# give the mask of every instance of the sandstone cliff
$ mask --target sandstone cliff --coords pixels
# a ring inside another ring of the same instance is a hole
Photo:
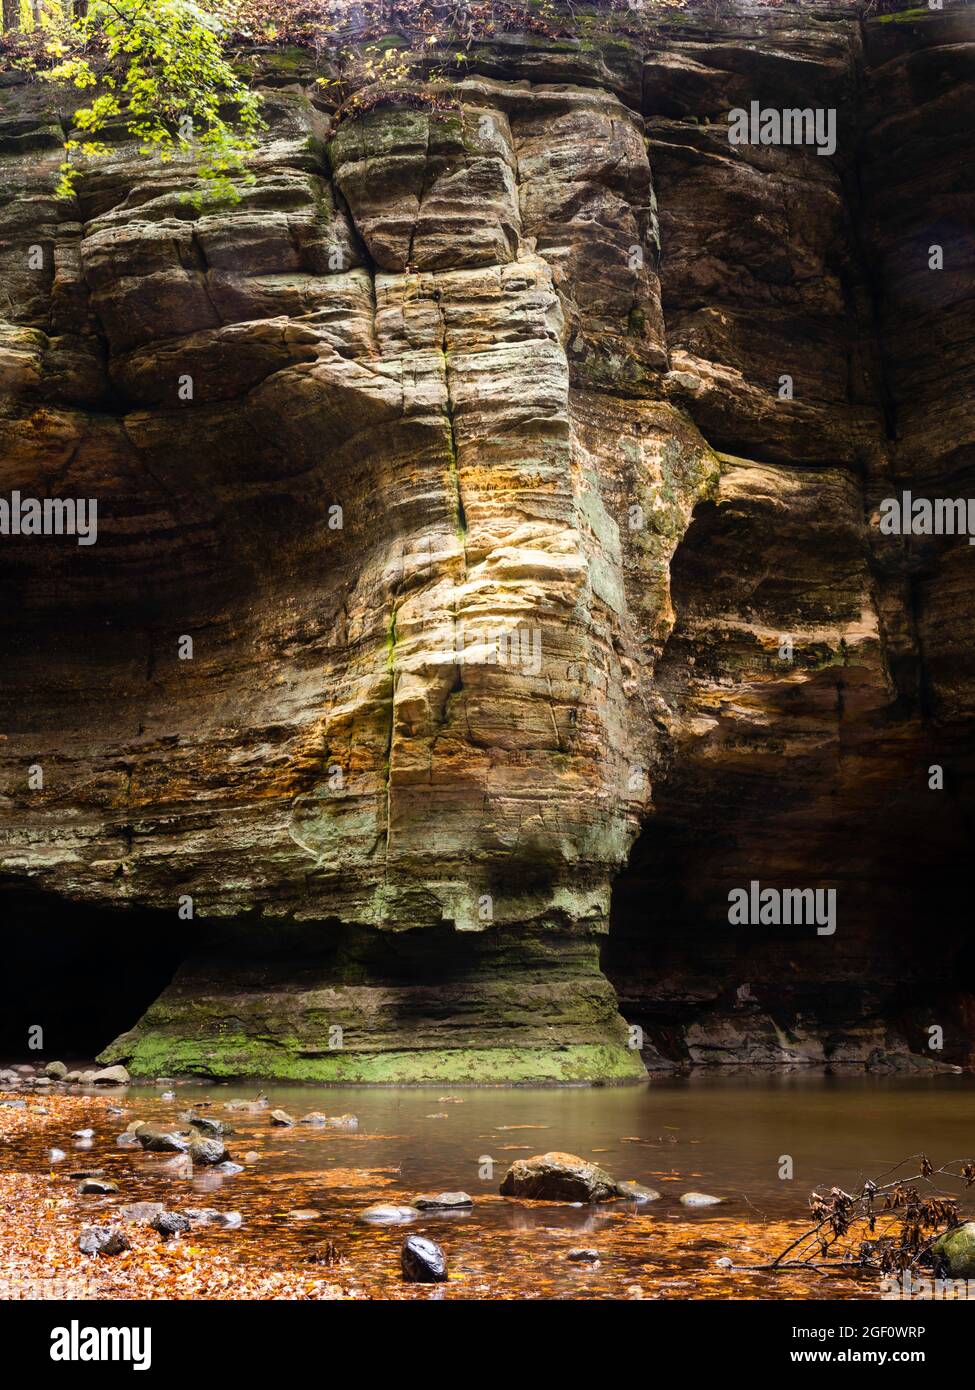
[[[881,537],[876,508],[891,493],[971,496],[975,450],[972,214],[975,16],[967,5],[865,18],[853,4],[688,4],[682,9],[588,10],[569,19],[417,44],[407,26],[388,26],[415,71],[336,114],[330,48],[249,49],[268,124],[238,204],[196,206],[193,163],[152,164],[122,142],[86,172],[73,204],[53,197],[70,107],[46,85],[0,75],[2,495],[98,498],[98,539],[2,537],[8,652],[0,696],[5,881],[13,958],[35,963],[51,930],[82,974],[48,982],[53,1011],[81,986],[123,1033],[103,1054],[134,1069],[377,1081],[633,1079],[647,1060],[860,1061],[926,1047],[930,1025],[945,1028],[945,1058],[967,1062],[975,1016],[967,925],[949,906],[970,843],[973,553],[962,538]],[[728,888],[750,882],[837,888],[838,930],[728,926]],[[730,145],[726,112],[750,104],[836,110],[837,150]],[[112,970],[111,1009],[91,981]]]

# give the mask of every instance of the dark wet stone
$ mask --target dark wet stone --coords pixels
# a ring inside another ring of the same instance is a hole
[[[167,1240],[190,1230],[191,1224],[189,1217],[185,1214],[180,1212],[164,1210],[155,1217],[149,1224]]]
[[[293,1117],[285,1111],[280,1109],[272,1110],[270,1117],[272,1122],[275,1126],[288,1127],[293,1126],[295,1122]]]
[[[414,1198],[413,1205],[421,1210],[449,1210],[468,1209],[473,1207],[473,1200],[466,1192],[458,1191],[454,1192],[444,1192],[437,1194],[422,1194]]]
[[[200,1132],[205,1134],[221,1136],[230,1135],[235,1132],[229,1124],[218,1119],[205,1116],[182,1115],[181,1119]]]
[[[90,1177],[82,1180],[79,1185],[79,1193],[86,1195],[108,1195],[118,1191],[118,1184],[110,1180],[94,1177]]]
[[[593,1248],[577,1248],[569,1251],[566,1257],[570,1262],[585,1263],[593,1263],[599,1261],[599,1252]]]
[[[182,1153],[187,1151],[190,1146],[191,1140],[189,1136],[170,1130],[150,1125],[141,1124],[136,1132],[136,1136],[143,1149],[150,1152],[169,1152]]]
[[[447,1277],[446,1259],[443,1251],[439,1245],[425,1237],[419,1236],[410,1236],[404,1242],[401,1254],[401,1264],[403,1277],[407,1282],[428,1283],[437,1283],[446,1281]]]
[[[130,1248],[129,1240],[118,1227],[100,1226],[85,1227],[78,1237],[78,1246],[82,1253],[93,1256],[104,1255],[109,1256],[122,1253]]]
[[[193,1140],[190,1146],[189,1153],[193,1162],[202,1166],[214,1166],[222,1163],[228,1159],[227,1151],[222,1139],[216,1136],[204,1136]]]

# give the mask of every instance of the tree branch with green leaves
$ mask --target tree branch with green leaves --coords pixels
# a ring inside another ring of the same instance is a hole
[[[140,153],[168,160],[179,154],[196,154],[203,190],[193,201],[239,201],[238,183],[255,180],[246,165],[261,127],[260,98],[237,74],[226,49],[227,15],[221,0],[91,0],[87,12],[50,31],[44,49],[55,65],[40,73],[48,81],[72,85],[89,98],[73,115],[73,127],[67,139],[58,192],[64,198],[73,196],[85,162],[104,157],[110,151],[105,137],[112,129],[140,142]]]

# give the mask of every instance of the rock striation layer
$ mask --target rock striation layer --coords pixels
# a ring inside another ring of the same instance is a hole
[[[337,120],[313,50],[252,54],[268,125],[236,205],[197,206],[193,162],[153,165],[122,142],[85,172],[74,204],[54,198],[68,109],[49,87],[0,76],[2,496],[98,498],[97,544],[61,537],[0,537],[9,651],[0,693],[4,880],[11,918],[42,934],[67,904],[83,913],[83,960],[98,973],[107,939],[161,964],[102,1055],[140,1075],[179,1072],[373,1082],[635,1080],[660,1061],[875,1062],[914,1052],[969,1063],[975,1017],[971,950],[947,906],[970,825],[972,552],[961,537],[882,537],[877,508],[892,493],[971,496],[975,455],[971,144],[975,18],[968,7],[865,18],[850,4],[688,6],[654,15],[593,10],[579,36],[500,33],[469,42],[464,62],[423,101],[389,90]],[[838,930],[728,925],[728,889],[747,883],[837,889]],[[837,150],[730,145],[726,112],[750,103],[836,110]],[[449,39],[423,54],[428,77],[454,52]],[[943,246],[944,270],[927,269],[931,243]]]

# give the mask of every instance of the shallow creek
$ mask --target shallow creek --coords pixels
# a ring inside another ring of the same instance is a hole
[[[74,1188],[69,1173],[97,1167],[120,1186],[113,1195],[80,1197],[64,1219],[105,1221],[118,1206],[143,1200],[241,1213],[236,1230],[210,1225],[194,1230],[192,1241],[259,1257],[275,1269],[307,1263],[332,1240],[343,1259],[328,1272],[351,1296],[423,1298],[874,1297],[879,1293],[876,1276],[769,1275],[722,1268],[719,1257],[744,1265],[769,1260],[808,1224],[806,1202],[812,1187],[852,1186],[923,1149],[937,1165],[975,1152],[974,1079],[963,1077],[912,1079],[861,1076],[842,1078],[788,1074],[771,1076],[694,1076],[620,1089],[402,1089],[263,1087],[271,1106],[261,1113],[229,1112],[227,1101],[256,1097],[256,1085],[179,1084],[175,1100],[162,1100],[160,1088],[132,1086],[109,1096],[122,1115],[93,1114],[91,1147],[49,1129],[17,1138],[5,1155],[7,1169],[54,1174],[54,1190]],[[618,1201],[594,1207],[514,1201],[498,1196],[500,1180],[513,1159],[553,1150],[569,1151],[662,1192],[650,1206]],[[178,1115],[208,1100],[196,1113],[224,1120],[234,1127],[225,1144],[243,1171],[228,1176],[200,1167],[188,1178],[181,1158],[118,1146],[117,1136],[133,1118],[179,1127]],[[372,1202],[407,1203],[418,1194],[460,1189],[475,1200],[470,1213],[425,1213],[408,1225],[371,1226],[357,1218]],[[446,1286],[408,1286],[399,1279],[399,1249],[407,1232],[428,1235],[446,1250],[451,1278]],[[311,1111],[358,1116],[354,1133],[303,1125],[275,1128],[269,1110],[277,1106],[299,1119]],[[677,1199],[690,1189],[732,1199],[720,1207],[690,1210]],[[572,1263],[567,1252],[581,1245],[599,1250],[599,1265]],[[67,1151],[65,1160],[52,1166],[46,1158],[52,1143]],[[793,1180],[779,1178],[784,1155],[792,1157]]]

